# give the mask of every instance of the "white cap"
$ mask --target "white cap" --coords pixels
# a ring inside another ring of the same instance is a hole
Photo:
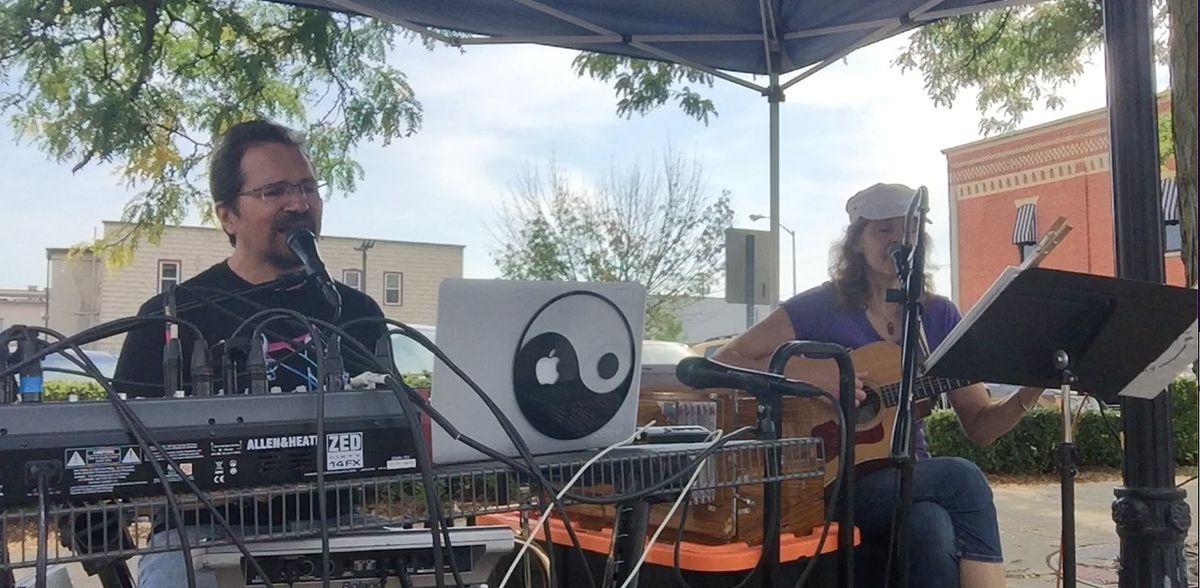
[[[852,224],[860,219],[879,220],[905,216],[916,191],[902,184],[889,184],[877,183],[857,193],[846,202],[846,210]]]

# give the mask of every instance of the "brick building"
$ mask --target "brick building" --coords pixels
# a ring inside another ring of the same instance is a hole
[[[949,180],[950,236],[953,298],[964,311],[973,305],[1006,266],[1019,264],[1040,235],[1058,216],[1064,216],[1074,229],[1043,263],[1043,267],[1114,276],[1115,256],[1107,110],[1099,109],[1011,133],[945,149]],[[1166,276],[1169,284],[1183,285],[1184,273],[1179,248],[1179,213],[1173,161],[1167,161],[1160,193],[1153,196],[1163,205]],[[1169,110],[1169,102],[1160,97],[1159,112]]]
[[[177,226],[165,228],[159,244],[141,243],[129,263],[117,269],[109,269],[89,255],[69,257],[67,249],[48,249],[49,276],[47,322],[50,327],[69,334],[100,323],[135,314],[142,303],[162,290],[167,284],[182,282],[226,258],[232,250],[224,233],[216,228]],[[321,255],[331,275],[336,279],[365,292],[374,298],[388,318],[416,324],[436,323],[438,290],[443,279],[463,275],[463,246],[330,236],[320,238]],[[128,227],[123,223],[105,221],[103,225],[105,238],[121,235]],[[94,346],[102,351],[119,351],[121,338],[112,338]],[[364,274],[363,242],[371,244],[366,251],[366,270]]]

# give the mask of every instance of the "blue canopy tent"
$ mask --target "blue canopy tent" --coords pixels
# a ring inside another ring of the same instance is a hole
[[[770,299],[779,300],[779,104],[789,88],[861,47],[942,18],[1031,2],[1027,0],[858,0],[852,1],[762,0],[450,0],[291,0],[289,4],[366,15],[403,27],[448,44],[460,46],[529,43],[664,61],[687,65],[765,96],[769,101],[770,165]]]
[[[1027,3],[1031,0],[288,0],[274,0],[300,6],[367,15],[457,46],[531,43],[685,64],[766,96],[770,111],[771,298],[779,298],[779,104],[789,88],[859,48],[942,18]],[[1151,0],[1102,0],[1112,161],[1117,274],[1122,277],[1162,283],[1164,278],[1162,215],[1158,194],[1157,127],[1153,64],[1153,24]],[[1174,488],[1174,456],[1169,397],[1160,394],[1155,400],[1122,399],[1122,418],[1127,436],[1123,464],[1125,484],[1113,511],[1121,541],[1121,586],[1187,585],[1182,539],[1191,523],[1181,491]],[[1157,522],[1170,519],[1170,529]]]

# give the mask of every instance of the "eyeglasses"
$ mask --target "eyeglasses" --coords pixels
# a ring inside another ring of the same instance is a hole
[[[313,180],[304,180],[296,183],[282,181],[273,183],[251,190],[239,193],[239,195],[254,196],[268,204],[280,202],[297,191],[306,198],[317,200],[320,196],[320,184]]]

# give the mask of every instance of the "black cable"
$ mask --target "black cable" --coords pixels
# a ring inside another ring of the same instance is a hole
[[[46,588],[48,581],[48,487],[47,478],[50,473],[44,470],[39,470],[36,475],[38,488],[37,549],[35,575],[35,584],[37,588]]]
[[[444,560],[442,540],[443,536],[447,547],[450,543],[450,537],[442,522],[440,503],[440,495],[433,480],[432,471],[427,462],[428,455],[423,450],[424,445],[419,421],[415,419],[415,408],[409,423],[417,456],[418,468],[422,470],[422,480],[427,500],[427,508],[430,514],[430,527],[434,564],[438,571],[435,576],[436,585],[440,588],[444,585]],[[451,557],[451,571],[458,586],[464,586],[456,561]],[[358,351],[359,342],[348,333],[339,329],[339,333],[352,345],[352,350]],[[230,311],[210,302],[208,298],[193,290],[192,295],[225,312],[238,316]],[[266,326],[273,318],[264,321],[257,325],[252,338],[257,339],[260,333],[266,331]],[[236,298],[253,307],[260,307],[265,306],[250,299],[235,294],[231,296]],[[408,411],[412,405],[411,401],[397,393],[397,398],[404,410]],[[249,321],[254,317],[243,319],[242,324],[235,330],[234,335]],[[310,327],[310,335],[313,339],[310,343],[316,346],[318,341],[313,334],[314,330]],[[336,329],[336,325],[320,321],[328,327]],[[323,418],[318,418],[318,428],[322,427]],[[308,318],[304,317],[308,327],[313,324]],[[265,309],[258,314],[268,313],[271,309]],[[323,493],[319,487],[317,492],[323,497]],[[319,473],[318,480],[319,486],[322,478]],[[423,470],[421,467],[422,461],[426,462]],[[394,366],[384,366],[390,368],[394,372]],[[321,375],[321,381],[325,382],[325,377]],[[375,359],[371,355],[367,354],[368,358]],[[322,439],[320,431],[317,436]],[[366,355],[366,349],[361,350]],[[441,529],[441,537],[438,536]],[[197,288],[205,290],[208,288]],[[368,361],[367,366],[372,362]]]
[[[100,381],[121,418],[130,428],[130,432],[148,456],[152,454],[144,444],[151,444],[174,471],[179,472],[183,471],[177,460],[171,456],[150,432],[144,423],[107,382]],[[200,499],[249,564],[263,579],[268,588],[273,586],[265,572],[255,557],[250,552],[241,538],[237,535],[206,492],[199,488],[190,477],[181,474],[180,479],[196,497]],[[94,364],[71,338],[67,336],[54,345],[66,344],[61,348],[69,348],[78,355],[83,367],[100,372]],[[135,325],[138,321],[155,322],[179,322],[186,325],[191,323],[168,317],[133,317]],[[149,459],[150,464],[160,478],[165,481],[166,477],[156,459]],[[38,327],[33,329],[61,338],[61,334],[49,329]],[[184,557],[186,562],[190,561],[190,550],[185,550]],[[168,499],[172,496],[169,484],[166,484]],[[181,532],[181,543],[186,544],[186,535]],[[178,520],[182,521],[181,515]]]
[[[87,377],[91,380],[96,380],[97,378],[83,371],[66,368],[52,367],[43,367],[43,371],[57,373]],[[152,384],[149,382],[143,382],[109,377],[101,375],[105,381],[115,385],[143,385]],[[192,385],[185,383],[180,383],[181,387],[185,389]],[[75,383],[68,381],[64,381],[64,383]],[[89,382],[78,382],[84,384]]]
[[[612,494],[605,496],[589,496],[568,492],[563,497],[586,504],[608,505],[656,496],[663,490],[690,474],[693,467],[733,440],[727,436],[707,446],[695,456],[692,464],[675,472],[670,476],[650,486],[624,494]],[[414,402],[454,438],[490,458],[531,476],[540,477],[544,486],[549,489],[559,489],[541,475],[541,469],[532,455],[522,455],[521,459],[525,461],[524,465],[518,464],[512,459],[465,435],[450,423],[424,399],[413,391],[409,395],[414,398]],[[400,328],[400,333],[412,339],[434,354],[436,358],[444,363],[494,410],[493,414],[503,427],[506,423],[509,428],[505,431],[514,445],[524,445],[523,438],[503,412],[477,384],[434,344],[418,331],[398,321],[390,319],[377,319],[373,317],[366,320],[379,320]],[[346,323],[345,327],[364,320],[356,319]],[[323,326],[331,327],[319,321],[315,321]]]
[[[1117,443],[1119,448],[1123,445],[1122,440],[1118,431],[1108,417],[1105,411],[1105,403],[1097,399],[1097,403],[1101,417],[1107,429]]]
[[[321,579],[323,588],[330,588],[330,559],[328,509],[326,490],[326,454],[325,411],[327,376],[326,353],[321,351],[318,363],[318,384],[316,391],[318,395],[316,420],[317,436],[316,456],[317,476],[316,481],[319,527],[322,557],[322,566]],[[283,308],[275,308],[259,311],[244,319],[235,329],[230,339],[236,338],[243,328],[259,319],[252,332],[252,345],[259,345],[258,341],[263,327],[273,321],[289,317],[305,326],[309,333],[310,341],[320,349],[321,333],[309,318],[294,310]],[[266,353],[260,350],[251,353]]]
[[[40,350],[36,356],[22,360],[0,371],[0,378],[19,373],[21,369],[72,346],[79,347],[95,341],[123,333],[148,322],[161,322],[171,324],[178,324],[189,328],[197,339],[203,339],[203,335],[198,326],[189,321],[175,317],[159,316],[137,316],[118,319],[86,329],[68,338],[54,331],[61,338],[58,342],[48,345]],[[26,326],[15,325],[0,333],[0,345],[7,345],[11,338],[7,333],[18,332]]]
[[[832,492],[832,497],[827,507],[821,535],[812,558],[793,588],[798,588],[804,585],[820,557],[829,532],[833,516],[837,509],[842,484],[847,467],[853,467],[855,464],[847,464],[848,449],[854,440],[851,434],[850,427],[846,422],[837,398],[821,389],[822,394],[832,403],[837,420],[840,433],[839,461]],[[839,529],[839,532],[852,532],[852,530]]]
[[[557,497],[557,488],[546,479],[539,466],[528,453],[522,456],[527,462],[524,466],[463,434],[405,383],[400,379],[394,384],[399,386],[440,426],[452,437],[494,460],[499,461],[519,472],[524,472],[534,477],[547,492],[553,508],[558,509],[566,530],[572,542],[573,551],[578,557],[587,573],[589,585],[595,586],[587,560],[569,517]],[[400,333],[412,339],[432,353],[445,364],[488,404],[502,427],[507,423],[509,427],[505,431],[519,450],[524,444],[523,440],[507,418],[476,383],[434,344],[418,331],[398,321],[366,317],[350,321],[342,326],[347,328],[356,323],[371,320],[379,320],[399,328]],[[597,504],[612,504],[627,500],[636,500],[656,495],[663,489],[690,474],[693,468],[702,465],[705,459],[733,439],[730,435],[708,446],[693,460],[691,465],[647,488],[626,494],[603,497],[594,497],[568,493],[563,496],[579,502]],[[336,331],[337,327],[325,325]]]
[[[395,367],[392,363],[384,364],[382,359],[373,357],[377,366],[384,368],[389,377],[385,378],[385,382],[400,401],[402,394],[397,390],[398,386],[411,401],[408,405],[416,404],[449,433],[457,439],[463,439],[469,446],[473,445],[482,448],[481,452],[487,455],[501,456],[502,455],[473,440],[467,441],[461,433],[454,427],[423,398],[396,374]],[[364,317],[351,320],[340,327],[333,325],[326,325],[333,331],[342,333],[351,343],[350,348],[361,353],[366,356],[370,356],[369,352],[356,340],[349,336],[348,330],[353,324],[370,321],[377,322],[398,327],[405,336],[411,337],[411,333],[416,331],[403,323],[382,317]],[[556,497],[551,493],[551,500],[558,508],[563,521],[572,540],[573,546],[585,569],[589,571],[588,575],[589,585],[594,588],[594,582],[590,574],[590,570],[577,535],[570,523],[569,516],[563,508]],[[526,447],[525,452],[533,476],[539,480],[545,488],[549,484]],[[514,431],[515,438],[510,436],[514,441],[514,445],[521,447],[525,445],[518,432]],[[516,469],[516,462],[502,456],[504,461]],[[425,342],[417,341],[419,344],[435,346],[421,335]],[[456,562],[452,557],[451,563],[452,569],[456,569]],[[497,409],[494,414],[499,413],[501,419],[504,414]],[[486,397],[486,393],[479,389],[479,393]],[[446,358],[447,365],[453,364]],[[439,349],[437,353],[444,356]],[[461,373],[456,366],[452,367]],[[449,537],[447,536],[447,544],[449,544]],[[391,335],[390,329],[387,336]],[[402,406],[406,406],[402,401]],[[456,572],[456,581],[458,577]]]
[[[402,557],[397,559],[397,578],[400,584],[401,588],[413,588],[413,584],[411,578],[408,573],[406,565]]]
[[[190,547],[190,540],[184,530],[185,522],[182,510],[164,471],[153,455],[147,442],[148,431],[138,429],[133,423],[133,419],[129,418],[132,412],[109,384],[100,381],[100,386],[104,387],[124,426],[134,437],[147,460],[161,481],[171,514],[176,519],[185,567],[185,575],[188,588],[196,588],[195,569]],[[79,348],[72,343],[71,349],[78,357],[66,354],[62,355],[85,370],[102,376],[93,361]],[[38,327],[26,327],[26,332],[39,333],[57,338],[61,341],[66,339],[62,334],[51,329]],[[167,453],[156,442],[156,446],[162,454]]]
[[[438,571],[435,580],[440,588],[444,582],[442,563],[444,559],[442,551],[443,547],[438,534],[439,527],[448,547],[450,543],[450,535],[441,523],[439,495],[432,477],[426,478],[423,471],[422,477],[428,502],[427,507],[430,511],[433,559]],[[267,313],[271,310],[264,305],[240,294],[220,291],[213,288],[182,286],[183,289],[187,290],[203,304],[207,304],[220,311],[239,319],[243,317],[219,305],[200,293],[200,291],[215,291],[241,301],[251,307],[263,309],[259,314]],[[253,336],[256,340],[262,331],[277,338],[284,338],[271,332],[264,327],[273,319],[269,319],[256,326]],[[451,557],[451,570],[458,587],[463,585],[460,571],[455,560]],[[415,427],[410,423],[413,433],[413,439],[417,446],[423,446],[423,439],[420,435],[420,426],[418,421]],[[346,340],[355,344],[359,342],[348,334],[339,330]],[[423,459],[428,457],[418,449],[417,454],[418,468]],[[234,335],[253,318],[244,318]],[[319,343],[310,329],[311,344],[315,346]],[[407,399],[401,399],[401,395],[396,395],[403,408]],[[336,328],[334,324],[312,319],[321,322],[326,326]],[[304,317],[307,324],[311,326],[308,317]],[[318,492],[323,497],[323,492],[318,488]],[[357,347],[352,347],[352,351],[358,351]],[[371,365],[372,361],[368,360],[366,364]],[[319,428],[322,420],[318,419]],[[319,475],[318,480],[319,486],[321,479]],[[368,354],[368,358],[375,359]]]

